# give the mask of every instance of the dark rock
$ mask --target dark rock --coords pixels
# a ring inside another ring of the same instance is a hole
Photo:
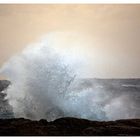
[[[100,128],[94,127],[89,127],[85,129],[82,131],[82,133],[83,135],[88,136],[101,136],[105,135],[105,128],[103,127],[98,127]]]
[[[10,81],[6,80],[0,80],[0,92],[6,89],[11,83]]]
[[[9,119],[14,117],[13,109],[12,108],[9,104],[8,100],[6,98],[7,94],[5,92],[8,87],[10,84],[10,82],[6,80],[0,80],[0,118],[3,119]]]
[[[12,119],[1,119],[0,122],[0,135],[3,136],[140,136],[140,119],[119,120],[115,121],[103,122],[85,120],[85,119],[72,118],[69,117],[65,118],[61,118],[51,122],[46,122],[48,121],[43,119],[39,121],[34,121],[27,119],[22,118]]]
[[[42,119],[38,122],[41,123],[43,125],[47,125],[48,123],[48,121],[44,119]]]

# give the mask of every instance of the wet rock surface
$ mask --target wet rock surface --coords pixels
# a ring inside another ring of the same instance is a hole
[[[0,119],[9,119],[14,117],[14,114],[12,108],[9,103],[7,99],[6,98],[7,94],[5,92],[8,87],[11,83],[9,81],[5,80],[0,80]]]
[[[16,119],[1,119],[0,122],[0,135],[3,136],[140,136],[140,119],[135,119],[121,120],[104,122],[92,121],[87,120],[83,119],[73,118],[68,117],[66,118],[61,118],[51,122],[47,122],[47,120],[34,121],[22,118]]]

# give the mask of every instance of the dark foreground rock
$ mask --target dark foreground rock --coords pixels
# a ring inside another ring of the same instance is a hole
[[[103,122],[93,121],[86,120],[84,119],[70,118],[61,118],[56,120],[52,122],[48,122],[45,120],[36,121],[32,121],[27,119],[20,118],[18,119],[6,119],[0,120],[0,135],[3,136],[140,136],[140,119],[118,120],[116,121]]]

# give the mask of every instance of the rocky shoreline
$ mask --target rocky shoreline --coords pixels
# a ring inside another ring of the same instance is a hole
[[[47,122],[47,120],[43,120],[35,121],[27,119],[22,118],[8,119],[1,119],[0,122],[0,136],[140,136],[140,119],[133,119],[121,120],[104,122],[85,120],[87,119],[81,119],[75,118],[68,117],[64,118],[61,118],[51,122]]]

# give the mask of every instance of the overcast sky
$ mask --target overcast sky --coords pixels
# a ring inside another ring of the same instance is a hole
[[[84,74],[88,77],[107,78],[136,78],[140,77],[140,5],[59,5],[2,5],[1,3],[0,8],[0,66],[2,66],[9,58],[18,53],[22,51],[27,45],[37,41],[40,37],[44,36],[49,33],[56,32],[63,32],[63,34],[54,34],[54,38],[57,38],[57,40],[61,40],[59,45],[62,49],[70,47],[69,43],[71,42],[75,43],[78,39],[75,38],[75,35],[65,35],[65,33],[70,32],[75,32],[80,34],[76,34],[76,38],[81,38],[82,41],[84,37],[86,43],[78,46],[84,52],[87,59],[87,65],[84,66],[88,68],[88,72]]]

